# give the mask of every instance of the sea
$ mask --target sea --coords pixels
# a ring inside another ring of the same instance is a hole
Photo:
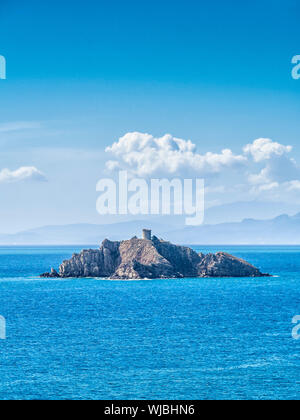
[[[293,318],[300,313],[300,246],[193,246],[195,250],[203,252],[225,251],[247,260],[273,276],[264,278],[191,279],[169,280],[115,281],[100,279],[39,279],[39,274],[59,265],[62,261],[83,248],[75,246],[47,247],[0,247],[0,310],[2,329],[6,324],[6,339],[0,339],[0,399],[93,400],[157,400],[219,400],[228,399],[248,400],[281,399],[298,400],[300,396],[300,341],[292,337]]]

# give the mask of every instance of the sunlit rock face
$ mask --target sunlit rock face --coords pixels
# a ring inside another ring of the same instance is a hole
[[[135,237],[130,240],[115,242],[104,240],[100,248],[95,250],[83,250],[78,254],[74,254],[71,259],[63,262],[58,271],[52,269],[50,273],[41,274],[41,277],[74,278],[95,277],[117,279],[143,279],[213,277],[260,277],[269,275],[261,273],[259,269],[245,261],[223,252],[215,254],[199,254],[190,248],[175,245],[157,238],[139,239]]]

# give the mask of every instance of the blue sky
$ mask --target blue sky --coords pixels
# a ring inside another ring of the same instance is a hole
[[[0,53],[7,59],[7,80],[0,82],[0,142],[1,148],[0,171],[6,168],[13,172],[22,167],[34,167],[45,176],[47,182],[41,182],[36,175],[26,182],[0,182],[1,206],[0,232],[10,232],[45,224],[86,222],[105,223],[95,211],[95,187],[108,159],[104,150],[127,133],[136,131],[160,137],[167,133],[186,140],[191,139],[200,154],[217,153],[228,147],[235,155],[240,155],[246,145],[260,138],[268,138],[279,144],[294,146],[288,157],[300,162],[299,122],[300,100],[300,82],[291,78],[291,58],[300,52],[299,20],[300,10],[299,0],[265,0],[248,2],[232,1],[109,1],[26,1],[0,1]],[[219,204],[247,198],[247,186],[242,192],[210,197],[211,203]],[[284,179],[268,199],[278,199],[290,185],[284,183],[298,180],[295,174],[288,179]],[[280,180],[268,176],[267,188]],[[255,170],[258,175],[264,168],[262,162]],[[281,198],[295,202],[295,195]],[[232,174],[224,174],[231,185]],[[253,199],[263,199],[257,193]],[[282,151],[281,158],[288,159]],[[223,186],[220,180],[214,184]]]

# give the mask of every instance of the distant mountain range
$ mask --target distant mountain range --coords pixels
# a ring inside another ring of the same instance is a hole
[[[265,220],[274,218],[282,214],[295,215],[299,210],[299,205],[283,202],[274,202],[252,201],[240,201],[207,208],[205,212],[205,224],[214,224],[240,222],[245,219],[252,219]]]
[[[272,219],[266,220],[245,219],[241,222],[233,223],[225,223],[213,225],[204,225],[192,228],[188,227],[181,230],[173,231],[168,233],[169,240],[180,243],[213,245],[217,244],[230,245],[236,244],[243,245],[250,245],[254,244],[263,245],[296,245],[300,244],[300,213],[294,216],[282,215]]]
[[[100,244],[104,238],[108,238],[112,240],[118,240],[135,236],[140,236],[143,228],[152,228],[158,235],[165,236],[172,228],[162,224],[144,221],[129,221],[120,223],[102,225],[86,224],[77,224],[57,226],[47,226],[29,230],[14,234],[8,234],[0,235],[0,245],[46,245],[75,244],[82,245],[86,244],[91,245]]]
[[[240,244],[262,244],[269,245],[276,244],[280,245],[287,244],[293,245],[300,244],[300,212],[294,216],[283,215],[267,220],[246,219],[241,222],[227,223],[221,223],[213,225],[208,224],[197,227],[192,227],[174,228],[174,224],[170,226],[165,223],[157,223],[142,220],[105,225],[78,224],[74,225],[58,226],[48,226],[13,234],[0,235],[0,245],[96,245],[101,243],[103,239],[108,238],[112,240],[128,239],[134,236],[140,237],[143,228],[150,228],[155,235],[179,244],[195,244],[216,245],[221,244],[225,245]]]

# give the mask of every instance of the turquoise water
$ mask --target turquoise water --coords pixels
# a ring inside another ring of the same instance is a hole
[[[7,340],[0,340],[0,399],[270,399],[298,399],[300,395],[300,342],[292,339],[292,318],[300,312],[300,247],[220,247],[194,247],[202,252],[224,250],[244,258],[278,277],[258,279],[194,279],[120,282],[94,279],[66,280],[41,280],[36,276],[54,266],[81,248],[71,247],[0,248],[0,314],[7,319]]]

